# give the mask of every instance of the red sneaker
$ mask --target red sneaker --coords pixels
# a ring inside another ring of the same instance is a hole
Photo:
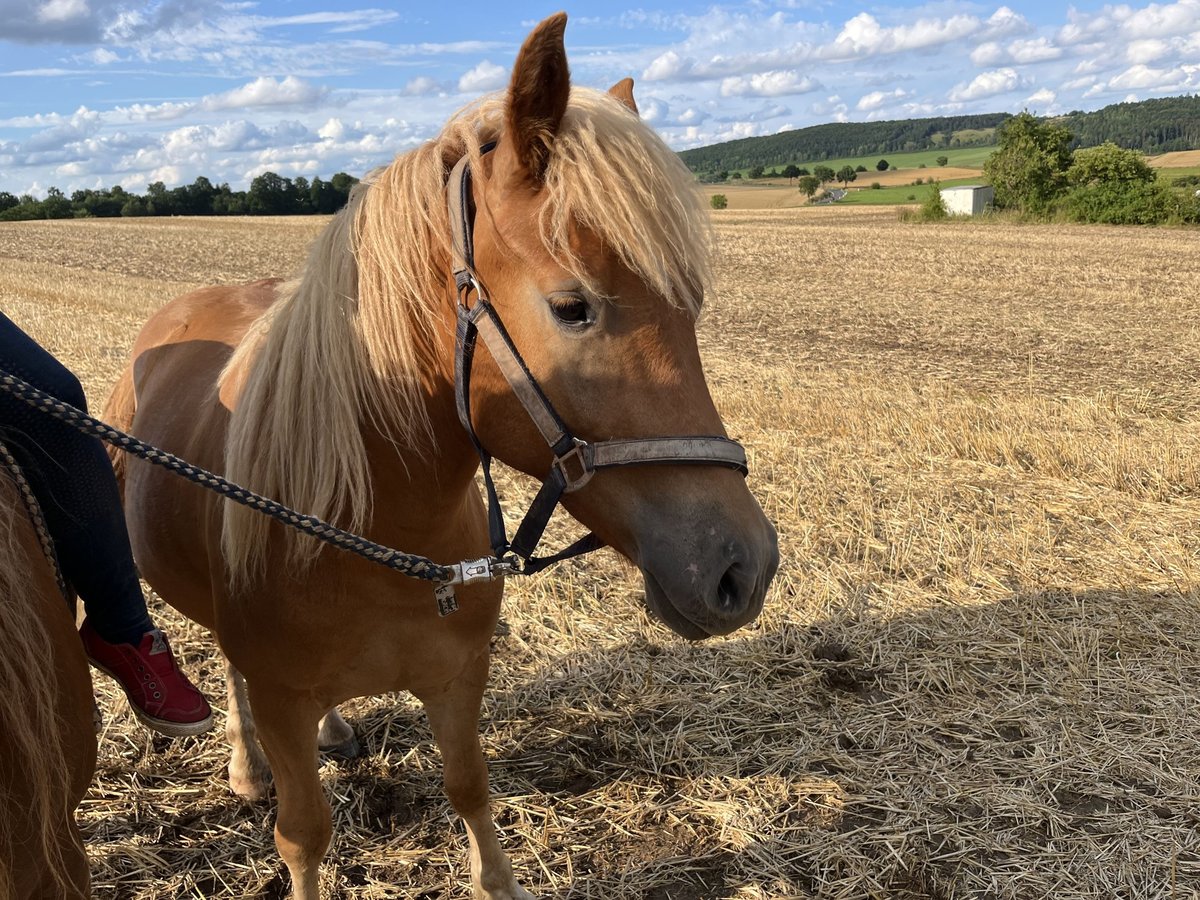
[[[212,711],[206,699],[179,669],[165,636],[158,628],[145,633],[137,647],[129,643],[115,644],[104,641],[85,619],[80,634],[86,653],[92,665],[116,680],[125,691],[135,715],[148,728],[170,736],[196,735],[208,731],[213,725]]]

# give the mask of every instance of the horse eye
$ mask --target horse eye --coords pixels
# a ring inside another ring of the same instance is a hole
[[[560,323],[574,327],[579,327],[592,323],[592,312],[588,303],[580,297],[574,296],[561,296],[549,299],[550,307],[553,314]]]

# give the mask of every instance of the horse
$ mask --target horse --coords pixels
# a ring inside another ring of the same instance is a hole
[[[447,122],[438,136],[370,175],[315,243],[299,279],[202,289],[169,302],[145,324],[106,410],[109,420],[140,438],[296,508],[388,545],[444,563],[499,553],[475,476],[492,455],[528,475],[554,474],[565,509],[642,571],[648,608],[685,639],[729,633],[756,618],[779,560],[775,531],[745,483],[742,451],[728,439],[702,373],[694,327],[711,278],[712,231],[692,177],[672,151],[639,119],[629,78],[607,92],[572,87],[564,44],[564,13],[538,24],[519,51],[507,91],[482,98]],[[167,602],[213,631],[228,661],[230,781],[238,795],[261,797],[272,775],[277,803],[275,841],[299,900],[318,897],[318,868],[331,836],[331,815],[318,778],[318,748],[354,740],[335,706],[353,697],[406,689],[422,701],[442,757],[445,792],[468,830],[474,894],[490,900],[528,899],[496,837],[478,725],[503,580],[467,580],[456,588],[457,613],[439,605],[432,586],[336,551],[142,463],[118,462],[135,558],[144,577]],[[461,354],[479,328],[488,350],[475,353],[466,397]]]
[[[0,471],[0,897],[16,900],[90,897],[90,877],[87,857],[73,814],[89,785],[96,765],[97,744],[94,726],[92,686],[87,662],[68,605],[10,473]]]

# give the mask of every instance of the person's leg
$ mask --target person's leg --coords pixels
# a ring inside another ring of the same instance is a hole
[[[118,490],[107,455],[100,442],[35,409],[7,393],[0,393],[0,421],[9,439],[9,446],[22,468],[42,508],[64,574],[82,599],[93,627],[108,642],[136,644],[153,625],[148,614],[132,557]],[[78,378],[0,312],[0,368],[86,412],[86,400]]]
[[[83,434],[4,392],[0,392],[0,428],[41,506],[63,573],[83,601],[88,616],[81,633],[91,661],[122,683],[137,714],[148,725],[166,733],[193,733],[211,726],[211,712],[205,700],[178,669],[164,637],[149,617],[132,555],[118,489],[109,460],[99,440]],[[86,412],[86,400],[77,377],[0,312],[0,368]]]

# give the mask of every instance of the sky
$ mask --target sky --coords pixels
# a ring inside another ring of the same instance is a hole
[[[528,2],[335,3],[330,0],[157,0],[0,0],[0,191],[41,196],[51,184],[67,191],[116,185],[141,193],[151,181],[185,185],[201,175],[241,190],[262,171],[309,178],[344,171],[359,176],[435,134],[447,117],[485,92],[503,89],[517,50],[533,24],[559,8]],[[1029,109],[1039,114],[1095,109],[1122,100],[1200,93],[1200,0],[1159,3],[951,2],[871,4],[817,0],[754,0],[738,3],[683,2],[635,7],[587,1],[570,6],[566,42],[574,83],[603,89],[631,75],[642,114],[676,150],[825,123]]]

